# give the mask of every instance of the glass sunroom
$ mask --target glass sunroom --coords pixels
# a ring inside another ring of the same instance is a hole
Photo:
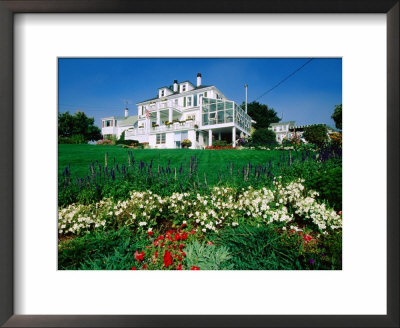
[[[233,101],[221,99],[203,98],[202,105],[202,126],[204,127],[216,125],[233,126],[237,127],[244,132],[248,134],[250,133],[251,125],[251,117],[240,107]]]

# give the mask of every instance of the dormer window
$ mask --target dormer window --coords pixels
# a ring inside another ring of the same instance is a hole
[[[182,92],[185,92],[186,90],[186,85],[184,85],[186,84],[182,85]]]
[[[161,90],[161,97],[164,97],[165,95],[165,90]]]

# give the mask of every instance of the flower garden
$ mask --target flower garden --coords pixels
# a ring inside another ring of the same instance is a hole
[[[319,152],[298,149],[248,150],[223,149],[213,150],[129,150],[115,146],[59,145],[59,164],[58,259],[59,269],[70,270],[312,270],[340,270],[342,266],[342,215],[341,211],[342,175],[341,156],[327,148]]]

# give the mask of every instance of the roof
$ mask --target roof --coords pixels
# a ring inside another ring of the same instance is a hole
[[[128,116],[128,117],[124,119],[124,120],[119,123],[120,128],[121,127],[128,126],[133,126],[136,121],[137,121],[138,117],[139,116]]]
[[[295,124],[295,121],[286,121],[288,122],[284,122],[272,123],[269,125],[274,126],[286,125],[295,126],[296,122]]]
[[[213,87],[212,85],[201,85],[199,86],[194,88],[194,89],[183,92],[186,93],[196,90],[199,90],[204,88]],[[153,98],[141,101],[136,104],[139,104],[155,100],[160,99],[158,96]],[[175,95],[182,94],[179,92],[173,92],[172,94],[164,96],[163,98],[167,98],[172,96]],[[167,87],[161,87],[164,88],[169,88]],[[172,91],[171,88],[170,90]],[[161,89],[160,87],[159,89]]]

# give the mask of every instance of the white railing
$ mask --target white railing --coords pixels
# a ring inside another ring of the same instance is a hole
[[[145,135],[146,133],[144,128],[133,128],[135,129],[126,130],[125,133],[125,137],[127,137],[127,138],[139,135]]]
[[[150,129],[150,133],[166,132],[170,131],[183,130],[195,128],[195,125],[199,126],[199,122],[193,121],[187,121],[184,123],[175,123],[168,125],[162,125],[157,127],[153,127]]]
[[[177,111],[181,112],[186,107],[182,107],[176,104],[175,103],[173,100],[169,100],[167,101],[157,102],[157,103],[149,105],[149,110],[150,112],[155,111],[161,109],[167,109],[171,108]]]

